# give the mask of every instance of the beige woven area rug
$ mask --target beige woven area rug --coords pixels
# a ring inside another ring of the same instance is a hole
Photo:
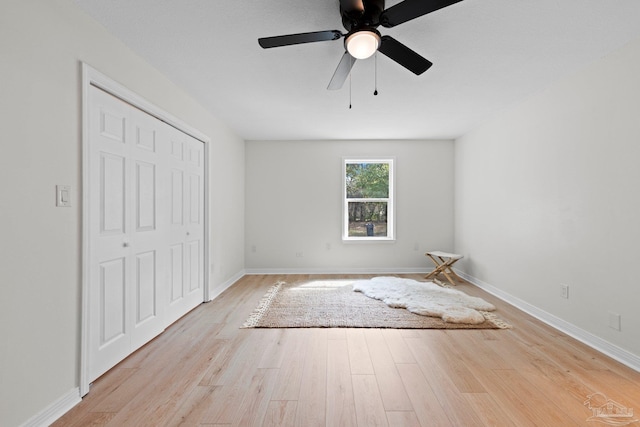
[[[278,282],[270,288],[241,328],[322,328],[326,327],[418,329],[505,329],[511,326],[492,313],[482,312],[485,322],[477,324],[460,324],[448,323],[439,318],[418,315],[401,308],[391,308],[383,302],[353,291],[351,281],[327,280],[318,280],[302,283],[288,284],[284,282]]]

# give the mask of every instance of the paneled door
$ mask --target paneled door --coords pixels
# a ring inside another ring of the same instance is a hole
[[[167,325],[203,301],[202,279],[197,284],[191,280],[192,275],[202,278],[204,261],[202,247],[204,227],[190,227],[192,215],[198,215],[202,223],[203,189],[193,190],[191,167],[190,157],[186,157],[183,166],[185,185],[182,196],[187,204],[183,208],[186,215],[183,241],[179,242],[173,237],[174,141],[181,138],[187,144],[199,145],[201,157],[203,143],[189,137],[150,115],[95,87],[91,87],[89,95],[90,108],[89,131],[90,144],[89,201],[89,358],[88,362],[90,382],[101,375],[138,348],[163,331]],[[183,265],[185,289],[182,297],[190,297],[190,306],[183,305],[178,310],[173,308],[173,249],[177,245],[183,245],[184,258]],[[197,214],[191,214],[192,206],[198,205]]]
[[[170,226],[171,232],[168,267],[169,271],[169,304],[166,319],[171,323],[202,302],[203,279],[204,222],[204,192],[204,151],[202,142],[174,129],[170,135],[170,205]]]

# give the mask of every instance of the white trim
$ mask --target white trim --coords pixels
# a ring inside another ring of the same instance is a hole
[[[396,227],[395,220],[396,214],[395,203],[395,169],[396,157],[392,156],[384,157],[342,157],[342,188],[341,192],[342,196],[342,240],[344,243],[349,242],[396,242]],[[389,193],[388,198],[384,198],[354,199],[348,200],[346,192],[346,165],[349,163],[385,163],[389,165]],[[356,202],[387,202],[387,236],[383,237],[353,237],[348,235],[348,205],[349,201]]]
[[[37,414],[21,425],[21,427],[38,427],[50,425],[71,409],[81,401],[80,392],[79,388],[75,388],[59,398]]]
[[[226,290],[234,284],[239,280],[247,274],[243,269],[233,276],[218,286],[213,290],[214,292],[211,297],[207,302],[213,300],[222,294]]]
[[[210,300],[209,289],[209,268],[211,232],[209,217],[210,210],[209,183],[209,157],[211,140],[206,135],[151,103],[139,95],[116,82],[85,63],[81,63],[82,69],[82,257],[81,261],[82,277],[81,344],[80,367],[80,396],[86,395],[90,389],[88,368],[89,340],[89,265],[86,261],[90,259],[89,248],[89,224],[86,220],[89,216],[89,119],[90,115],[89,94],[91,86],[99,88],[177,129],[204,143],[204,219],[204,253],[205,261],[203,265],[203,302]]]
[[[562,319],[526,302],[495,287],[461,271],[454,269],[457,274],[474,285],[497,297],[515,307],[527,313],[550,326],[570,336],[596,350],[633,369],[640,372],[640,357],[578,327],[573,324]]]
[[[211,243],[212,233],[210,221],[211,203],[212,199],[209,195],[209,181],[210,173],[209,169],[210,139],[206,138],[206,140],[202,141],[204,145],[204,172],[203,182],[204,188],[204,201],[203,212],[204,220],[203,227],[204,241],[203,254],[204,258],[203,265],[203,302],[207,302],[211,300],[210,291],[210,273],[211,275],[210,261],[212,258],[210,241]]]
[[[332,268],[302,268],[298,269],[278,268],[258,268],[254,269],[245,269],[245,275],[276,275],[299,274],[427,274],[430,269],[418,268]]]
[[[82,290],[81,299],[82,303],[81,310],[81,333],[79,377],[80,381],[79,388],[80,396],[84,396],[88,393],[90,388],[88,371],[89,339],[90,329],[88,324],[90,303],[88,290],[89,286],[89,263],[85,261],[90,259],[89,242],[89,225],[87,220],[89,217],[89,166],[89,119],[90,115],[89,110],[89,92],[91,77],[91,73],[92,69],[82,62],[82,202],[82,247],[81,270]]]
[[[136,93],[121,85],[95,69],[86,63],[82,63],[83,75],[83,89],[87,89],[91,86],[95,86],[132,105],[164,122],[173,127],[205,143],[211,143],[210,138],[203,133],[185,123],[181,120],[148,101]]]

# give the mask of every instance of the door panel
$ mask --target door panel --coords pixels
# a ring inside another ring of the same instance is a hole
[[[157,299],[156,256],[156,251],[151,251],[142,253],[136,255],[136,294],[137,307],[135,319],[137,328],[143,322],[153,319],[158,314],[156,305]]]
[[[204,171],[202,158],[204,158],[204,145],[192,138],[187,141],[186,148],[188,155],[187,169],[189,177],[189,198],[188,202],[189,220],[187,227],[186,239],[190,248],[188,264],[190,268],[189,281],[189,291],[192,295],[196,295],[199,290],[203,288],[204,278],[204,226],[203,222],[204,216],[204,192],[203,188],[204,182]]]
[[[123,257],[115,260],[106,261],[100,265],[100,345],[100,349],[125,336],[126,312],[126,300],[125,296],[126,292],[125,281],[125,261]]]
[[[121,156],[113,155],[105,153],[101,153],[101,160],[99,182],[100,200],[101,234],[123,234],[125,230],[125,159]]]
[[[184,148],[184,144],[182,140],[176,139],[179,136],[174,136],[171,140],[171,153],[173,157],[177,160],[182,161],[184,152],[183,150]]]
[[[136,232],[156,230],[156,168],[154,164],[140,161],[136,163],[136,188],[137,192],[136,205]]]
[[[129,116],[132,134],[129,155],[130,162],[134,165],[131,174],[131,205],[127,212],[131,215],[132,226],[127,235],[131,243],[131,257],[135,256],[136,268],[131,277],[131,308],[134,325],[131,332],[131,347],[132,351],[143,345],[158,334],[165,328],[163,300],[167,258],[168,216],[162,204],[168,183],[168,154],[167,139],[163,134],[167,125],[153,117],[137,109],[129,107]]]
[[[145,127],[140,125],[136,125],[136,143],[138,148],[154,152],[156,151],[156,130],[150,127]]]
[[[181,170],[173,169],[172,174],[171,201],[171,207],[172,211],[171,222],[173,225],[180,226],[183,224],[184,198],[183,196],[184,190],[183,172]]]
[[[170,278],[171,282],[170,284],[171,294],[170,303],[173,304],[182,299],[184,295],[183,291],[184,287],[184,270],[183,265],[184,261],[183,248],[183,244],[179,243],[171,246],[170,251],[171,260],[170,265]]]
[[[109,105],[104,108],[100,113],[100,135],[105,138],[118,142],[125,143],[126,121],[123,111],[121,110],[109,109]]]
[[[189,205],[190,218],[189,219],[190,225],[198,225],[200,222],[200,212],[201,214],[200,205],[200,176],[195,174],[189,174],[189,198],[190,206]]]
[[[89,372],[91,380],[96,378],[110,368],[129,353],[130,345],[129,323],[130,319],[128,307],[130,300],[127,284],[128,276],[128,250],[124,245],[128,227],[127,220],[127,183],[126,178],[128,165],[126,140],[127,112],[123,105],[112,102],[108,95],[103,93],[94,99],[89,123],[91,146],[89,186],[91,191],[91,201],[89,205],[89,223],[91,239],[89,250],[89,331]]]
[[[93,86],[89,93],[89,183],[89,247],[89,342],[88,369],[90,382],[161,332],[164,328],[203,301],[203,237],[199,229],[187,229],[186,220],[202,223],[203,205],[202,159],[185,161],[188,145],[200,146],[198,156],[202,155],[202,144],[155,118]],[[197,162],[198,166],[191,170],[186,167]]]
[[[188,243],[188,256],[187,263],[189,267],[188,280],[188,292],[191,293],[200,289],[201,287],[201,279],[200,275],[201,267],[200,262],[201,258],[200,249],[200,240],[195,240]]]
[[[171,259],[169,276],[171,277],[171,301],[168,313],[168,321],[173,322],[202,302],[202,298],[204,283],[204,228],[203,224],[204,212],[204,172],[203,161],[204,147],[202,143],[174,129],[170,137],[171,154],[170,158],[171,176],[171,244]]]

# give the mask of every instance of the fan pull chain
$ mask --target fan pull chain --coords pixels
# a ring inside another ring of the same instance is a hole
[[[375,81],[374,96],[376,96],[378,95],[377,84],[377,62],[378,52],[376,51],[374,58],[374,71]]]
[[[353,74],[349,73],[349,109],[353,108],[352,107],[352,75]]]

